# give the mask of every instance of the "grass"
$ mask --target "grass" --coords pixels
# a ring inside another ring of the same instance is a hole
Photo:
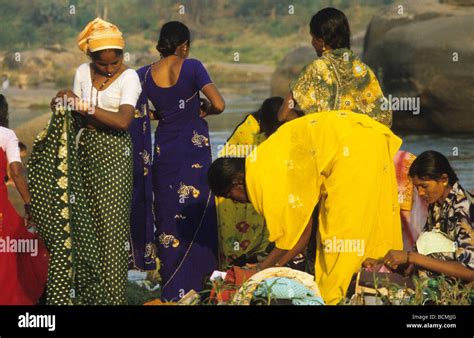
[[[377,280],[375,284],[381,286],[377,289],[383,288],[387,290],[387,294],[383,294],[379,291],[375,296],[378,303],[385,305],[470,305],[474,303],[474,283],[464,284],[459,280],[454,281],[441,276],[432,279],[413,277],[415,289],[409,290],[398,285],[389,283],[388,279],[382,280]],[[347,298],[341,301],[340,305],[364,305],[363,295],[354,302]]]

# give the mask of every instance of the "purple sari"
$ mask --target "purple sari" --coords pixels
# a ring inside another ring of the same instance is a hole
[[[142,93],[137,102],[135,114],[129,129],[132,140],[133,148],[133,191],[132,196],[131,219],[129,261],[128,269],[147,270],[154,270],[156,267],[154,244],[154,223],[152,207],[153,199],[151,163],[152,165],[152,151],[150,119],[147,113],[146,96]]]
[[[143,87],[145,94],[154,107],[159,123],[155,133],[155,139],[153,165],[153,183],[157,254],[161,262],[160,272],[163,286],[162,298],[166,300],[178,300],[192,289],[199,292],[203,289],[205,278],[218,267],[217,257],[218,247],[217,224],[215,202],[207,183],[207,172],[211,162],[211,152],[207,122],[199,116],[200,111],[199,90],[212,81],[201,62],[187,58],[183,63],[177,83],[173,87],[164,88],[157,86],[148,70],[149,65],[138,70],[139,75],[146,74]]]

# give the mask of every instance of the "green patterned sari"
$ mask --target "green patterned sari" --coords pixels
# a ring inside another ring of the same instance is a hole
[[[60,110],[54,113],[46,128],[37,136],[28,166],[33,218],[50,254],[47,289],[47,304],[60,305],[101,304],[126,304],[125,291],[127,272],[128,241],[132,175],[131,141],[127,131],[101,131],[93,129],[80,129],[79,119],[73,118],[71,111]]]

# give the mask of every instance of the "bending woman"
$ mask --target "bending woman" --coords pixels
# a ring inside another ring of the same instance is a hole
[[[256,271],[274,266],[283,266],[306,247],[311,236],[312,216],[315,207],[320,202],[319,225],[317,231],[316,261],[315,266],[316,280],[326,303],[337,304],[345,295],[353,274],[357,272],[364,258],[385,252],[391,247],[402,248],[401,232],[393,156],[402,142],[389,129],[366,116],[346,111],[338,111],[301,117],[283,125],[267,140],[259,145],[246,159],[236,158],[218,158],[209,169],[209,182],[214,193],[241,203],[250,202],[264,218],[269,232],[269,241],[275,242],[276,247],[261,264],[257,265]]]
[[[238,204],[229,199],[222,197],[216,197],[219,235],[220,261],[220,269],[227,269],[231,265],[244,265],[248,263],[256,263],[258,258],[266,256],[269,244],[268,239],[268,231],[264,224],[264,218],[258,214],[250,203]],[[219,152],[218,157],[244,157],[276,131],[282,123],[278,121],[277,114],[283,101],[282,97],[271,97],[264,101],[258,111],[247,115],[244,120],[240,123]]]

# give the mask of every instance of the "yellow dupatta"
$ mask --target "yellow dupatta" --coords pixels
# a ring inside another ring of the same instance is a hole
[[[279,249],[290,250],[296,244],[305,228],[317,203],[321,200],[317,238],[316,261],[315,267],[316,279],[325,301],[330,304],[335,304],[344,296],[353,274],[357,271],[365,257],[381,257],[390,249],[397,249],[402,247],[398,200],[393,158],[402,141],[386,127],[367,116],[347,111],[332,111],[308,115],[285,124],[273,135],[258,147],[246,161],[246,180],[249,197],[256,210],[265,217],[270,239]],[[363,252],[346,250],[344,243],[351,241],[363,247]]]

